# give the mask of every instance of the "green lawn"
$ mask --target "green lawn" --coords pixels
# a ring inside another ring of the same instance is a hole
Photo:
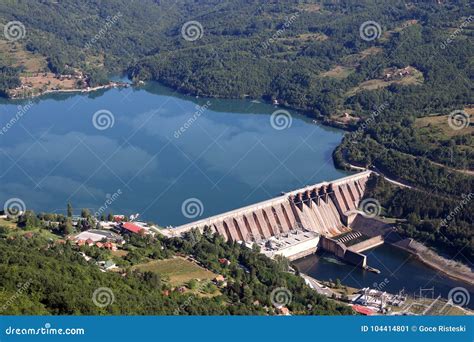
[[[215,278],[216,274],[206,269],[199,266],[192,262],[180,257],[169,259],[152,261],[132,267],[141,271],[149,271],[157,273],[166,278],[171,285],[175,286],[182,285],[193,279],[209,280]]]

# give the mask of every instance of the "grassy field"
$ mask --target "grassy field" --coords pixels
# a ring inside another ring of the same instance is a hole
[[[31,73],[35,73],[47,70],[47,61],[43,56],[29,52],[19,43],[11,43],[4,40],[0,40],[0,59],[8,65],[18,67],[23,67],[24,69],[23,74]]]
[[[345,66],[355,67],[359,65],[360,61],[370,56],[375,55],[382,52],[382,48],[378,47],[371,47],[369,48],[364,50],[359,53],[355,54],[351,54],[346,56],[342,58],[342,61]]]
[[[411,74],[398,79],[387,80],[383,79],[373,79],[362,82],[358,86],[351,89],[346,93],[346,96],[350,97],[363,90],[374,90],[386,87],[392,84],[409,85],[415,85],[420,84],[424,82],[424,78],[421,72],[414,68],[410,68]]]
[[[11,237],[15,237],[22,236],[26,234],[34,234],[35,236],[39,236],[47,239],[51,239],[56,240],[60,237],[52,233],[48,230],[39,228],[35,228],[27,230],[18,227],[16,220],[14,221],[7,220],[3,218],[0,218],[0,226],[5,227],[9,229],[7,236]]]
[[[438,116],[431,116],[419,118],[415,121],[414,127],[418,129],[422,134],[427,135],[432,135],[436,139],[440,138],[443,139],[450,138],[455,136],[464,135],[470,135],[474,133],[474,127],[471,125],[463,129],[456,130],[451,128],[448,123],[448,115],[442,115]],[[470,117],[470,123],[474,122],[474,108],[465,108],[464,110]]]
[[[354,70],[355,69],[351,67],[347,67],[338,65],[331,69],[321,74],[322,77],[329,77],[339,79],[343,79],[348,77]]]
[[[0,226],[2,226],[11,229],[17,229],[17,226],[16,221],[12,221],[2,218],[0,218]]]
[[[210,280],[215,278],[216,274],[192,262],[180,257],[169,259],[152,261],[132,267],[141,271],[149,271],[157,273],[164,277],[170,285],[175,286],[182,285],[193,279]]]

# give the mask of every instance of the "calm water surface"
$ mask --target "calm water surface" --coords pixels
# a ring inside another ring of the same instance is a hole
[[[20,198],[30,210],[65,213],[66,202],[71,202],[75,208],[89,208],[94,212],[109,200],[113,200],[107,211],[127,214],[140,213],[143,218],[164,225],[176,225],[196,220],[183,214],[182,205],[188,198],[198,198],[204,208],[197,218],[212,215],[270,198],[280,193],[322,181],[335,179],[347,175],[333,167],[331,154],[342,138],[341,131],[320,126],[293,112],[291,126],[282,130],[273,129],[270,114],[277,109],[270,105],[241,100],[198,99],[178,95],[156,84],[150,84],[144,88],[115,89],[88,94],[57,94],[32,100],[32,107],[18,116],[18,104],[25,105],[28,101],[0,101],[0,128],[4,128],[0,138],[0,204],[11,198]],[[385,289],[394,293],[404,287],[409,291],[435,286],[437,292],[446,295],[457,283],[436,273],[400,251],[384,246],[368,252],[369,264],[383,271],[379,276],[341,263],[331,257],[312,256],[297,262],[301,270],[319,279],[341,279],[344,283],[357,287],[370,286],[388,279]],[[93,125],[93,114],[100,110],[109,110],[113,116],[113,126],[103,131]],[[11,124],[14,117],[20,118]],[[197,105],[209,107],[200,109]]]
[[[142,88],[115,89],[88,94],[58,94],[34,99],[32,107],[0,137],[0,203],[12,197],[22,199],[30,209],[63,213],[69,200],[75,208],[90,208],[93,212],[105,204],[107,199],[113,197],[110,212],[127,214],[140,213],[143,218],[164,225],[176,225],[195,220],[182,215],[181,206],[187,198],[197,198],[203,203],[202,218],[256,202],[305,185],[338,178],[346,174],[334,168],[330,154],[343,137],[340,131],[319,126],[293,112],[291,127],[278,131],[271,126],[270,114],[277,109],[270,105],[241,100],[198,99],[178,95],[154,83]],[[0,128],[5,126],[17,113],[19,103],[24,105],[28,101],[2,101],[0,105]],[[104,130],[97,130],[92,123],[94,113],[104,108],[113,114],[113,126]],[[201,110],[196,106],[208,104],[208,108]]]
[[[299,260],[295,262],[300,271],[320,280],[335,280],[339,278],[343,284],[358,288],[368,287],[377,288],[392,293],[396,293],[403,289],[410,295],[419,294],[420,289],[434,288],[435,299],[438,295],[448,299],[448,294],[451,289],[460,286],[466,289],[470,294],[471,298],[474,298],[474,286],[456,281],[426,266],[408,253],[390,245],[385,244],[376,248],[363,252],[367,257],[368,265],[381,270],[380,274],[369,272],[345,263],[337,259],[333,255],[326,253],[320,253]],[[468,304],[469,308],[474,308],[473,299]],[[423,294],[431,297],[431,292],[427,291]]]

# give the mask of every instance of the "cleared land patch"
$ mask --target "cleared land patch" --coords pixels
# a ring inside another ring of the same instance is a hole
[[[339,79],[344,79],[348,77],[354,70],[355,69],[351,67],[347,67],[339,65],[325,72],[320,74],[320,76],[325,77],[327,77]]]
[[[416,119],[414,126],[416,128],[424,135],[432,135],[436,139],[444,139],[452,137],[466,135],[470,135],[474,134],[474,127],[472,123],[474,122],[474,108],[465,108],[464,110],[466,114],[468,114],[470,119],[471,125],[465,128],[457,130],[451,128],[448,123],[449,115],[429,116]]]
[[[374,90],[386,87],[392,84],[409,85],[413,85],[422,84],[424,80],[423,74],[414,67],[407,67],[402,69],[398,69],[394,71],[384,70],[384,74],[383,78],[375,79],[368,80],[361,83],[358,86],[351,89],[346,93],[346,96],[350,97],[363,90]]]
[[[170,285],[177,286],[185,284],[193,279],[207,280],[211,280],[215,278],[216,274],[198,265],[193,262],[180,257],[174,257],[176,258],[161,260],[156,260],[134,266],[133,269],[137,269],[143,272],[148,271],[159,274],[167,279]]]

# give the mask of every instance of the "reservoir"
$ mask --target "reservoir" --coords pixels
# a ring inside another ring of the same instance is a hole
[[[344,172],[334,169],[331,154],[342,138],[342,131],[323,127],[294,112],[289,119],[283,115],[281,121],[273,122],[271,114],[280,108],[265,104],[244,100],[204,99],[180,95],[154,82],[142,88],[111,89],[87,94],[55,94],[21,102],[0,100],[0,127],[8,128],[0,136],[0,203],[12,198],[20,198],[28,209],[66,214],[66,202],[71,202],[77,215],[81,208],[88,208],[94,213],[108,201],[106,212],[129,215],[139,213],[143,220],[152,221],[163,226],[182,224],[260,201],[303,186],[344,176]],[[198,212],[182,214],[182,205],[189,202],[199,204]],[[94,122],[94,115],[98,111],[102,122]],[[18,105],[26,106],[26,110],[19,109]],[[12,125],[11,119],[19,117]]]
[[[285,191],[289,191],[320,182],[333,180],[348,175],[334,167],[331,154],[342,138],[342,131],[321,126],[295,112],[277,119],[271,114],[282,108],[249,100],[204,99],[180,95],[153,82],[141,88],[112,89],[86,94],[57,94],[19,101],[0,100],[0,200],[2,204],[10,198],[20,198],[28,209],[66,214],[66,203],[71,202],[77,215],[83,207],[95,212],[106,206],[104,213],[129,214],[139,213],[142,219],[160,224],[176,226],[274,197]],[[370,273],[342,263],[331,256],[315,255],[296,262],[301,271],[321,280],[338,278],[345,284],[359,288],[385,282],[384,290],[395,293],[404,287],[408,293],[435,286],[435,294],[445,295],[455,286],[467,287],[441,275],[393,247],[383,246],[367,252],[369,265],[381,269],[381,274]],[[183,205],[191,200],[196,211],[183,212]]]

